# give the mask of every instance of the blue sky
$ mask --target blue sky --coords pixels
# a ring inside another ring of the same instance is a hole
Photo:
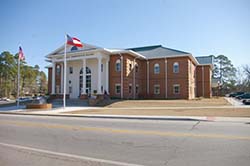
[[[1,22],[0,35],[0,52],[8,50],[12,53],[18,52],[18,45],[21,44],[26,57],[26,61],[31,65],[38,64],[42,70],[47,71],[44,67],[49,64],[44,60],[46,55],[62,45],[64,41],[64,34],[67,33],[80,39],[84,42],[107,48],[122,48],[142,46],[161,44],[167,47],[189,52],[195,56],[210,55],[217,55],[222,54],[228,56],[236,67],[245,64],[250,64],[250,0],[184,0],[93,0],[89,1],[79,0],[20,0],[1,0],[0,18]]]

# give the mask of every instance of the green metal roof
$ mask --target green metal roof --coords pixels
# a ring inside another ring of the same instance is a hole
[[[198,56],[200,57],[195,57],[196,59],[199,63],[200,64],[213,64],[213,56]]]
[[[186,54],[191,54],[189,53],[177,50],[164,47],[161,45],[154,45],[152,46],[137,47],[133,48],[128,48],[125,50],[131,50],[140,54],[146,57],[147,58],[151,59],[156,58],[169,57],[182,56]]]

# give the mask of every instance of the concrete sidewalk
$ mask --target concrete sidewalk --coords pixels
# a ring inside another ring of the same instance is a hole
[[[146,120],[159,120],[178,121],[198,121],[217,122],[226,122],[245,123],[250,124],[250,118],[234,117],[218,117],[198,116],[146,116],[140,115],[142,116],[134,115],[108,115],[94,114],[96,115],[90,114],[69,114],[65,113],[61,114],[59,113],[64,112],[61,110],[57,110],[59,111],[51,111],[50,113],[40,112],[26,112],[22,111],[16,112],[0,112],[0,114],[5,115],[3,114],[10,115],[22,115],[39,116],[43,116],[62,117],[68,117],[87,118],[93,118],[112,119],[117,119]],[[71,111],[70,108],[66,110],[63,110],[65,111]]]

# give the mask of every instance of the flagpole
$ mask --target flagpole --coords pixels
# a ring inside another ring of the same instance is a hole
[[[17,106],[19,109],[19,103],[20,105],[19,101],[20,103],[19,99],[19,95],[20,83],[20,58],[18,55],[18,81],[17,94]]]
[[[66,51],[67,41],[67,37],[65,33],[65,41],[64,56],[64,85],[63,83],[64,87],[63,93],[64,91],[63,96],[63,109],[65,109],[66,105],[66,66],[67,68],[66,61]]]

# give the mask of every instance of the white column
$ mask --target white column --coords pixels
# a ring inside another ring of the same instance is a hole
[[[52,85],[51,90],[52,88],[52,94],[55,94],[55,67],[56,69],[55,64],[56,63],[52,62],[52,66],[53,64],[52,69]]]
[[[106,83],[106,88],[105,88],[108,95],[109,93],[109,59],[106,59],[106,81],[105,85]]]
[[[83,80],[82,85],[82,90],[81,94],[86,94],[86,59],[83,59],[83,66],[82,64],[83,72],[83,77],[82,82]]]
[[[101,68],[102,58],[100,57],[96,58],[98,59],[98,75],[97,90],[97,94],[102,94],[101,89],[102,84],[101,81]]]
[[[61,69],[60,67],[61,77],[61,94],[63,94],[63,80],[64,82],[63,75],[64,69],[63,68],[64,64],[63,63],[60,65]]]

